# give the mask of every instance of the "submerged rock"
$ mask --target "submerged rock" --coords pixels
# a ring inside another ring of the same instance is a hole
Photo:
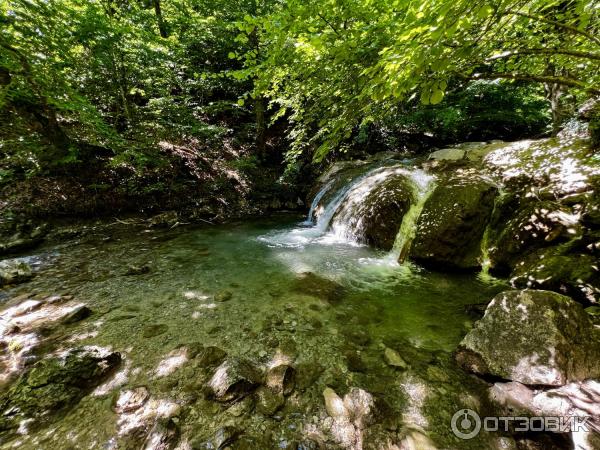
[[[262,378],[258,369],[248,360],[240,358],[228,358],[217,368],[212,377],[208,383],[209,394],[215,399],[220,402],[225,402],[239,400],[253,391],[261,382]]]
[[[17,284],[25,282],[29,280],[33,277],[33,273],[31,267],[23,261],[17,260],[0,261],[0,286],[7,284]]]
[[[384,351],[384,357],[385,361],[389,366],[403,370],[406,370],[408,367],[408,365],[404,359],[394,350],[388,347],[386,347]]]
[[[338,396],[334,390],[328,387],[323,392],[323,396],[326,410],[328,414],[333,420],[330,424],[329,430],[335,441],[343,447],[354,450],[359,450],[363,448],[364,432],[368,425],[371,424],[375,411],[375,402],[373,396],[369,393],[359,388],[354,387],[342,398]]]
[[[233,297],[233,293],[231,291],[227,290],[223,290],[218,292],[214,295],[214,300],[217,302],[224,302],[229,301]]]
[[[491,216],[497,189],[494,185],[477,177],[455,176],[443,182],[439,183],[426,202],[417,223],[417,232],[410,250],[410,258],[424,265],[436,268],[455,269],[474,269],[480,266],[481,242],[487,224]]]
[[[292,286],[294,291],[322,299],[333,304],[337,303],[342,299],[345,294],[345,290],[343,286],[331,280],[319,276],[312,272],[305,272],[298,275]]]
[[[179,219],[178,215],[176,211],[169,211],[156,215],[149,219],[150,226],[155,227],[169,227],[169,228],[173,227],[179,223]]]
[[[572,381],[600,377],[600,336],[593,326],[587,314],[580,305],[569,298],[549,291],[524,290],[504,292],[496,296],[488,306],[485,315],[463,339],[457,352],[457,360],[463,368],[481,375],[489,375],[532,385],[560,386]]]
[[[86,347],[72,350],[61,356],[40,360],[0,397],[0,410],[2,414],[0,421],[0,429],[8,430],[17,426],[19,421],[28,418],[39,419],[43,417],[50,417],[48,413],[57,411],[70,407],[76,403],[94,387],[111,374],[121,361],[121,354],[96,347]]]
[[[140,275],[149,273],[151,269],[148,265],[131,265],[127,270],[124,275],[131,276]]]

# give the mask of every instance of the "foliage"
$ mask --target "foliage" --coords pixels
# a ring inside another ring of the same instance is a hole
[[[292,146],[288,161],[303,153],[322,159],[331,150],[339,152],[372,142],[374,137],[393,145],[403,133],[434,134],[441,141],[498,137],[494,130],[511,137],[539,133],[547,118],[540,101],[542,91],[550,103],[555,125],[563,119],[567,100],[573,105],[598,92],[600,77],[600,20],[597,0],[487,0],[476,3],[465,0],[319,0],[54,0],[0,0],[0,145],[2,173],[17,176],[65,168],[65,172],[101,160],[106,167],[156,168],[166,164],[164,144],[196,154],[207,148],[218,148],[226,138],[236,137],[240,146],[253,146],[257,164],[281,160],[277,157],[266,158],[267,122],[290,125],[286,133]],[[530,81],[544,87],[526,87]]]
[[[424,104],[437,104],[442,101],[452,79],[473,80],[494,79],[543,83],[554,107],[561,92],[568,88],[581,97],[598,93],[600,49],[600,13],[595,0],[547,1],[488,0],[481,2],[462,0],[397,1],[375,0],[348,1],[342,0],[289,0],[260,23],[261,40],[268,43],[268,52],[263,61],[250,68],[260,78],[255,87],[270,98],[273,107],[280,108],[278,115],[288,114],[293,127],[290,134],[294,151],[314,150],[317,161],[331,149],[340,147],[352,134],[354,130],[379,120],[398,104],[418,99]]]

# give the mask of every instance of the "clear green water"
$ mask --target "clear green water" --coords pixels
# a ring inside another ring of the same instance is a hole
[[[342,395],[352,386],[363,388],[385,403],[374,430],[383,435],[399,433],[407,423],[417,422],[441,448],[485,448],[480,439],[467,443],[455,440],[450,431],[450,417],[483,387],[454,366],[451,353],[474,321],[465,309],[466,305],[484,302],[506,287],[501,282],[472,275],[431,273],[410,265],[398,266],[385,255],[368,248],[336,241],[298,223],[299,217],[282,216],[273,219],[214,226],[160,230],[120,226],[104,227],[81,238],[41,251],[37,276],[29,283],[1,293],[6,298],[25,293],[32,295],[70,294],[93,309],[93,316],[67,329],[55,346],[102,345],[123,353],[127,368],[126,387],[146,385],[153,397],[179,402],[178,423],[183,441],[210,438],[220,426],[234,424],[253,448],[290,448],[301,439],[308,424],[318,424],[324,416],[322,390],[329,385]],[[200,379],[192,362],[186,362],[167,376],[156,376],[156,369],[167,354],[183,344],[196,343],[219,346],[231,355],[244,356],[265,367],[277,355],[290,357],[297,369],[297,388],[282,410],[269,418],[251,410],[237,417],[225,406],[203,399]],[[49,426],[5,443],[5,448],[139,448],[139,442],[117,437],[118,419],[111,406],[118,388],[103,395],[85,397],[75,408],[54,419]],[[386,346],[398,351],[411,367],[404,373],[387,366],[382,355]],[[129,266],[147,264],[152,270],[144,275],[124,276]],[[213,296],[228,290],[232,295],[229,301],[213,302]],[[426,386],[425,399],[414,399],[414,386]],[[160,329],[162,333],[149,338],[149,329]]]

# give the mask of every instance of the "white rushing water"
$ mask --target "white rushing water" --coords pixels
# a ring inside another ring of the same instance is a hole
[[[395,240],[394,245],[388,256],[394,260],[402,263],[407,259],[411,244],[416,235],[417,229],[417,223],[423,208],[427,200],[435,188],[434,177],[418,169],[412,172],[411,180],[414,186],[415,202],[407,212],[403,218],[401,226]]]
[[[271,247],[282,249],[302,249],[301,254],[294,250],[292,254],[281,252],[280,257],[288,262],[294,260],[294,269],[311,270],[313,253],[323,257],[323,252],[331,252],[331,246],[336,246],[335,253],[344,255],[343,246],[356,247],[362,245],[360,241],[363,222],[361,207],[370,193],[391,177],[404,176],[410,185],[413,197],[413,203],[403,219],[392,250],[382,257],[372,257],[365,255],[357,262],[364,266],[398,266],[399,258],[403,261],[414,238],[418,219],[424,204],[434,188],[434,177],[421,169],[407,167],[403,164],[373,168],[342,186],[337,192],[331,192],[335,185],[334,179],[327,182],[316,195],[313,201],[306,221],[293,228],[264,235],[258,238]],[[322,201],[327,196],[331,198],[324,205]],[[332,262],[332,267],[337,264]]]

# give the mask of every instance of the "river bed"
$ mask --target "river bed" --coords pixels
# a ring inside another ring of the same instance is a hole
[[[3,448],[138,448],[146,437],[128,433],[114,406],[119,391],[143,385],[154,397],[177,405],[178,448],[219,448],[217,434],[229,429],[232,434],[231,448],[313,448],[301,442],[320,433],[327,437],[323,391],[328,386],[342,396],[354,386],[375,396],[378,412],[371,428],[372,442],[403,434],[404,429],[421,429],[441,448],[484,448],[486,435],[465,443],[451,434],[450,419],[457,410],[475,401],[484,384],[464,374],[455,364],[451,354],[477,317],[469,306],[486,302],[507,285],[482,274],[443,274],[427,271],[408,263],[400,265],[386,253],[338,239],[313,227],[297,216],[283,215],[277,217],[218,226],[182,227],[171,230],[117,224],[100,226],[63,243],[45,247],[27,258],[37,272],[32,281],[0,292],[4,301],[19,296],[43,299],[55,295],[72,296],[92,309],[91,317],[69,326],[42,351],[50,353],[77,346],[101,346],[120,352],[124,359],[117,376],[82,399],[74,408],[61,412],[42,428],[21,429],[23,433],[4,442]],[[273,412],[255,407],[249,399],[241,412],[233,405],[214,402],[203,395],[202,378],[182,348],[192,345],[216,346],[234,357],[245,357],[259,368],[271,367],[279,360],[294,366],[296,379],[294,391]],[[406,368],[390,362],[389,349],[402,358]],[[324,448],[337,448],[331,440]]]

